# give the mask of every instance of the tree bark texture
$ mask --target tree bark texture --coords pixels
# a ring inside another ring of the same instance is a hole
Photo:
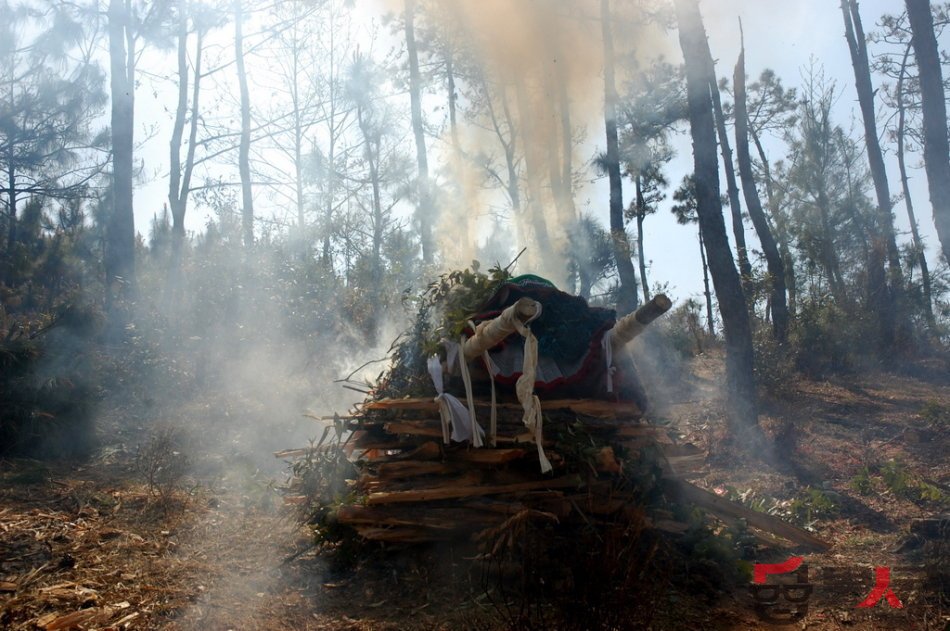
[[[651,298],[648,282],[645,261],[644,244],[643,225],[645,209],[645,203],[642,191],[642,175],[638,171],[635,177],[636,206],[637,242],[637,251],[640,273],[641,284],[644,298],[644,302],[649,302]]]
[[[864,32],[856,0],[842,0],[841,7],[845,24],[845,30],[851,56],[855,77],[855,83],[864,126],[865,140],[871,172],[878,204],[879,222],[879,229],[885,241],[889,270],[893,289],[899,290],[902,280],[899,255],[896,243],[891,200],[884,161],[877,133],[874,103],[874,92],[871,80],[868,56]]]
[[[198,29],[196,41],[194,80],[191,86],[191,98],[188,142],[184,164],[181,160],[181,151],[184,129],[189,112],[189,72],[187,56],[188,31],[186,14],[181,13],[178,38],[178,67],[179,97],[170,148],[169,203],[173,218],[172,235],[173,267],[177,267],[180,263],[181,252],[185,237],[184,223],[191,186],[191,181],[195,163],[195,154],[197,138],[203,40],[202,32]]]
[[[925,313],[929,326],[935,329],[936,323],[932,305],[932,292],[929,268],[923,243],[920,235],[910,190],[905,160],[906,110],[904,99],[904,82],[911,45],[908,43],[903,57],[896,87],[896,97],[898,112],[898,126],[896,131],[897,155],[902,190],[918,263],[921,269],[922,283],[925,305]]]
[[[113,168],[112,213],[108,222],[104,261],[106,274],[107,295],[109,299],[130,293],[134,289],[135,245],[133,198],[134,88],[133,78],[134,66],[134,51],[127,50],[128,33],[131,19],[129,5],[122,0],[110,0],[108,14],[109,51],[110,55],[111,123],[113,154],[112,160]]]
[[[786,299],[785,272],[783,261],[762,206],[755,184],[749,147],[748,124],[745,88],[744,45],[740,53],[734,72],[736,151],[743,192],[748,210],[765,255],[771,288],[770,301],[774,338],[782,344],[787,340],[789,317]]]
[[[709,273],[705,246],[702,235],[702,231],[698,230],[699,240],[699,247],[703,273],[704,292],[706,311],[706,316],[708,332],[711,337],[715,337],[715,331],[711,292],[710,287]]]
[[[432,234],[433,215],[421,103],[421,79],[419,69],[417,45],[415,40],[414,21],[417,0],[405,0],[405,34],[409,65],[409,85],[412,126],[415,140],[418,174],[418,186],[419,204],[417,212],[417,220],[420,231],[423,261],[428,264],[433,262],[435,246]]]
[[[708,42],[704,38],[704,44],[706,48],[706,56],[709,60],[708,65],[709,87],[713,105],[713,109],[727,184],[727,193],[730,205],[733,233],[736,244],[736,249],[740,275],[744,288],[749,287],[752,279],[752,270],[748,255],[738,189],[723,111],[721,103],[721,98],[715,74],[715,69],[708,46]]]
[[[797,284],[794,266],[794,259],[792,255],[787,220],[775,197],[770,164],[760,140],[754,129],[749,127],[750,135],[762,165],[769,210],[775,225],[775,230],[785,272],[785,281],[788,297],[788,308],[791,317],[796,313]]]
[[[246,248],[251,248],[254,243],[254,233],[253,229],[254,217],[253,198],[249,159],[250,145],[250,110],[249,91],[244,60],[243,39],[243,21],[242,0],[235,0],[235,54],[237,73],[239,83],[241,124],[239,154],[239,168],[242,196],[242,223],[244,244]]]
[[[918,66],[924,134],[924,157],[934,221],[945,259],[950,263],[950,142],[948,142],[946,105],[941,66],[929,0],[905,0],[908,17],[912,31],[912,42]]]
[[[686,66],[688,107],[693,147],[698,219],[708,257],[708,262],[723,322],[726,348],[728,398],[731,424],[738,440],[758,443],[757,411],[753,364],[753,353],[750,318],[739,275],[732,258],[722,214],[716,150],[716,134],[711,97],[709,69],[712,65],[705,30],[696,0],[675,0],[679,38]]]
[[[609,0],[601,0],[601,18],[604,55],[605,103],[605,120],[607,151],[606,158],[610,192],[609,197],[610,228],[615,260],[620,280],[620,289],[617,308],[620,313],[627,313],[636,309],[639,303],[636,274],[631,256],[630,247],[624,225],[616,107],[618,99],[615,86],[614,55],[609,5]]]

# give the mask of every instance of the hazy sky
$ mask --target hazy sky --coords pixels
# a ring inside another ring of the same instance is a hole
[[[796,0],[792,2],[773,0],[707,0],[700,2],[719,76],[730,76],[739,51],[738,16],[742,17],[745,34],[747,72],[753,81],[765,67],[774,69],[788,87],[798,87],[802,70],[812,55],[824,65],[826,77],[835,80],[841,93],[837,106],[835,122],[847,128],[858,113],[849,53],[844,38],[839,0]],[[669,283],[673,298],[681,299],[701,292],[701,278],[696,229],[677,225],[668,210],[670,203],[668,198],[657,213],[645,221],[646,245],[650,283]],[[137,104],[139,121],[166,121],[139,154],[152,181],[136,190],[136,228],[147,235],[152,216],[159,211],[167,196],[168,135],[175,98],[174,86],[165,84],[154,97],[150,88],[139,88]],[[929,259],[936,260],[934,248],[937,244],[923,169],[914,169],[912,187],[922,232],[929,245]],[[577,207],[607,222],[607,185],[603,179],[578,190]],[[866,32],[872,31],[881,14],[901,12],[903,3],[898,0],[864,0],[860,6]],[[685,134],[676,140],[678,155],[667,172],[673,188],[692,167],[689,138]],[[577,158],[587,160],[604,147],[602,119],[587,121],[588,141],[577,153]],[[370,0],[359,5],[357,13],[369,20],[379,18],[393,3]],[[207,221],[208,211],[191,203],[186,223],[190,230],[201,230]],[[894,207],[901,242],[910,240],[904,207],[901,202]],[[900,191],[895,158],[887,156],[892,195]],[[679,59],[679,48],[674,31],[664,53],[672,59]],[[172,59],[151,55],[151,64],[166,65],[167,73],[173,68]],[[751,248],[759,249],[751,225],[747,225],[746,236]],[[633,188],[625,182],[625,205]],[[231,37],[231,26],[220,33],[224,39]],[[251,75],[267,68],[249,66]],[[780,157],[780,145],[772,145],[776,158]],[[920,158],[911,158],[907,164],[917,166]],[[947,49],[946,35],[940,47]],[[860,129],[860,120],[855,120],[856,129]]]

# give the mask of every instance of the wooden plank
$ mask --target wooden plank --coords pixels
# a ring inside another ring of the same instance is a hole
[[[455,460],[469,463],[478,464],[501,465],[521,458],[525,456],[528,451],[518,448],[506,448],[498,449],[485,448],[481,449],[472,449],[445,453],[448,460]]]
[[[443,436],[441,427],[432,425],[425,422],[415,422],[406,421],[402,422],[386,422],[383,427],[385,431],[391,434],[407,434],[415,436],[423,436],[441,438]]]
[[[376,474],[379,478],[392,479],[429,475],[440,475],[449,474],[457,472],[458,468],[440,462],[430,461],[422,461],[406,460],[404,461],[389,462],[379,464],[376,470]]]
[[[399,491],[370,493],[366,499],[366,505],[375,505],[393,503],[422,502],[522,492],[543,489],[553,489],[579,487],[582,483],[579,476],[572,475],[556,479],[501,485],[443,486],[434,488]]]
[[[355,528],[359,535],[365,539],[369,540],[394,543],[423,543],[451,538],[449,532],[423,528],[405,527],[356,526]]]
[[[403,460],[441,460],[442,456],[442,451],[437,442],[433,441],[428,441],[411,450],[397,454],[384,454],[366,458],[369,463],[376,463],[389,462]]]
[[[708,511],[717,517],[722,516],[735,519],[745,519],[750,526],[784,538],[795,543],[815,549],[825,551],[831,548],[831,544],[798,527],[792,525],[776,517],[755,511],[685,481],[679,480],[667,480],[667,484],[684,500]]]
[[[430,528],[440,530],[460,530],[480,528],[490,524],[499,523],[503,519],[499,515],[462,507],[434,509],[423,511],[412,509],[400,509],[392,506],[376,507],[354,505],[352,506],[341,506],[332,517],[338,522],[351,525],[403,526]]]

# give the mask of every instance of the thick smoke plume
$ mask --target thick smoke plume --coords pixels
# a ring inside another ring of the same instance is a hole
[[[426,6],[428,10],[416,17],[434,21],[434,27],[463,70],[459,79],[461,106],[484,110],[484,128],[463,128],[461,142],[467,155],[489,155],[502,153],[492,127],[501,126],[518,159],[517,202],[508,190],[516,251],[527,246],[523,269],[545,274],[561,285],[567,280],[564,259],[568,246],[567,231],[579,214],[575,202],[581,181],[590,180],[591,158],[603,144],[604,62],[600,1],[594,0],[563,2],[486,0],[476,3],[463,0],[439,0]],[[487,200],[471,198],[478,188],[471,183],[485,177],[474,164],[455,161],[452,169],[466,200],[443,209],[438,225],[445,252],[458,254],[446,263],[465,263],[473,258],[475,236],[496,229],[492,224],[471,226],[471,214],[486,218]],[[662,29],[638,8],[623,2],[610,7],[619,85],[636,73],[637,60],[658,56],[667,46]],[[507,180],[503,156],[495,169]],[[402,3],[392,2],[390,8],[398,13],[404,10]]]

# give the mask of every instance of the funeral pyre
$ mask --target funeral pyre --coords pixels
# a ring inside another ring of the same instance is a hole
[[[679,445],[666,427],[648,421],[649,403],[626,345],[672,306],[662,294],[620,319],[613,310],[589,306],[584,299],[560,291],[544,279],[529,275],[512,278],[497,268],[488,275],[467,271],[446,275],[425,292],[414,327],[393,346],[392,364],[365,401],[343,416],[337,416],[315,445],[276,454],[294,460],[288,504],[295,504],[323,541],[355,540],[390,545],[448,541],[479,546],[482,559],[497,555],[516,525],[530,522],[551,535],[572,538],[577,531],[596,532],[623,527],[676,539],[689,530],[699,508],[722,524],[739,525],[757,541],[778,544],[777,536],[803,546],[822,549],[828,545],[805,531],[704,490],[684,480],[690,469],[701,464],[706,455],[692,445]]]

